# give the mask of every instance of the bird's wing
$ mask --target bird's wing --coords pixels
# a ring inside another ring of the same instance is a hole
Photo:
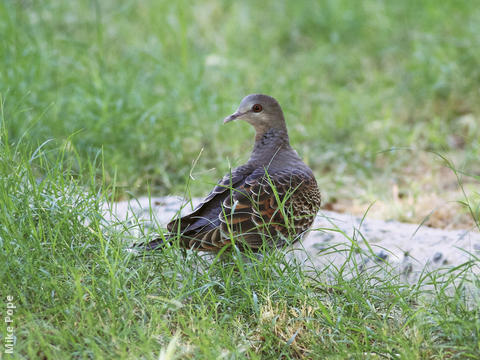
[[[221,197],[213,197],[215,205],[208,213],[208,219],[198,219],[204,225],[186,228],[181,237],[183,245],[189,248],[214,251],[233,241],[240,247],[246,246],[256,250],[266,243],[273,245],[281,245],[288,239],[295,240],[310,227],[320,206],[320,194],[315,179],[311,173],[303,170],[287,169],[269,174],[262,168],[258,168],[234,186],[229,188],[227,192],[223,192]],[[195,216],[203,215],[204,211],[200,211]]]
[[[234,169],[220,180],[214,188],[192,212],[182,217],[172,220],[167,226],[167,230],[172,233],[191,231],[202,229],[202,231],[207,230],[213,226],[218,226],[219,222],[218,215],[221,210],[220,204],[228,194],[228,190],[242,185],[245,180],[252,172],[252,167],[247,164]]]

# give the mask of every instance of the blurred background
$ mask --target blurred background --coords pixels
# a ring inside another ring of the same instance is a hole
[[[314,171],[324,196],[324,208],[363,214],[373,202],[370,212],[376,217],[416,222],[426,220],[428,225],[449,228],[471,226],[470,214],[457,202],[465,199],[460,183],[472,201],[478,201],[480,114],[480,6],[472,1],[403,0],[261,1],[113,1],[9,0],[0,2],[0,83],[2,124],[9,136],[2,139],[18,147],[30,147],[62,152],[62,161],[68,162],[80,179],[90,176],[89,167],[106,183],[116,183],[116,199],[147,194],[158,196],[184,193],[188,181],[193,196],[203,196],[230,166],[238,166],[247,159],[253,142],[253,128],[243,123],[222,124],[222,118],[231,113],[246,94],[260,92],[275,96],[284,108],[292,144]],[[441,155],[451,161],[456,171],[449,168]],[[38,167],[38,175],[41,179],[47,167]]]

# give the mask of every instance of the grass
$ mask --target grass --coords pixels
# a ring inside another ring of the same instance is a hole
[[[399,5],[381,2],[327,1],[317,3],[280,1],[230,3],[214,0],[188,6],[188,2],[129,1],[120,6],[114,1],[80,1],[73,4],[52,0],[39,3],[33,1],[5,2],[0,5],[2,46],[0,90],[4,99],[10,137],[15,142],[27,129],[31,143],[40,144],[49,138],[59,142],[69,139],[83,157],[94,157],[103,149],[106,181],[115,178],[122,197],[128,192],[142,194],[149,188],[155,194],[181,192],[192,161],[203,148],[197,176],[201,181],[194,188],[199,197],[211,188],[205,181],[220,177],[233,165],[241,164],[249,154],[237,150],[251,147],[251,128],[238,124],[220,126],[222,118],[232,112],[245,94],[255,92],[271,93],[283,105],[294,146],[315,170],[326,199],[361,197],[368,203],[390,192],[387,179],[398,178],[412,157],[410,152],[384,153],[392,147],[447,152],[460,150],[462,167],[477,171],[479,125],[478,85],[480,74],[477,66],[480,56],[478,30],[480,11],[469,2],[403,1]]]
[[[478,262],[464,264],[445,277],[435,273],[424,276],[418,285],[408,286],[399,282],[395,274],[382,266],[371,272],[361,272],[354,262],[338,268],[306,269],[282,251],[263,252],[261,258],[251,254],[241,256],[235,252],[213,260],[196,253],[182,252],[175,244],[154,256],[133,256],[126,252],[125,237],[129,234],[102,220],[100,204],[113,189],[97,183],[94,176],[81,184],[71,165],[64,165],[64,149],[60,148],[53,154],[38,149],[22,152],[2,142],[3,159],[0,171],[2,177],[0,238],[3,250],[0,254],[3,296],[12,296],[16,308],[12,318],[16,339],[14,353],[16,358],[148,358],[168,358],[166,348],[180,358],[335,358],[475,358],[479,356],[480,325],[477,298],[480,284],[468,274]],[[40,171],[45,175],[41,180],[35,174]],[[430,285],[431,290],[423,290],[423,285]]]
[[[480,45],[480,10],[470,1],[324,1],[313,4],[307,1],[232,2],[213,0],[200,3],[155,1],[41,1],[0,2],[0,210],[0,292],[3,317],[8,296],[13,296],[14,358],[174,358],[287,358],[476,358],[480,356],[478,293],[480,284],[468,274],[478,261],[462,265],[447,275],[427,274],[418,286],[404,286],[394,274],[362,273],[354,265],[345,268],[305,269],[278,250],[259,257],[231,255],[215,261],[171,247],[154,257],[136,257],[124,252],[127,233],[102,219],[102,201],[147,193],[158,195],[184,192],[194,160],[203,149],[193,172],[192,196],[203,195],[220,175],[246,159],[252,136],[250,128],[241,124],[219,125],[246,93],[262,92],[274,95],[284,107],[293,145],[316,173],[327,204],[346,198],[365,201],[389,198],[392,180],[407,196],[415,185],[403,176],[408,169],[416,180],[436,166],[433,156],[419,167],[417,160],[431,150],[453,159],[460,184],[472,173],[472,185],[477,183],[480,133],[478,96]],[[478,225],[478,191],[466,187],[458,195]],[[4,321],[1,336],[9,335]],[[394,148],[410,151],[385,151]]]

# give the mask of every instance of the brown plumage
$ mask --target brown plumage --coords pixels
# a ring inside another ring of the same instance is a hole
[[[248,247],[255,250],[263,245],[272,246],[282,246],[288,239],[293,242],[301,238],[310,227],[320,207],[320,195],[315,178],[310,168],[301,160],[296,151],[291,148],[283,113],[276,99],[266,95],[254,94],[244,98],[236,112],[224,120],[225,123],[238,119],[244,119],[256,129],[255,144],[249,160],[246,164],[236,168],[222,178],[214,188],[192,213],[174,220],[167,225],[169,233],[164,239],[156,239],[144,245],[148,249],[155,249],[162,246],[165,240],[170,241],[178,236],[182,247],[208,251],[217,251],[233,241],[241,249]]]

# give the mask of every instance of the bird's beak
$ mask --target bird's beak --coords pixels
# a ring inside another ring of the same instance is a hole
[[[229,116],[224,119],[224,124],[232,121],[238,118],[243,115],[245,114],[243,113],[242,113],[238,111]]]

